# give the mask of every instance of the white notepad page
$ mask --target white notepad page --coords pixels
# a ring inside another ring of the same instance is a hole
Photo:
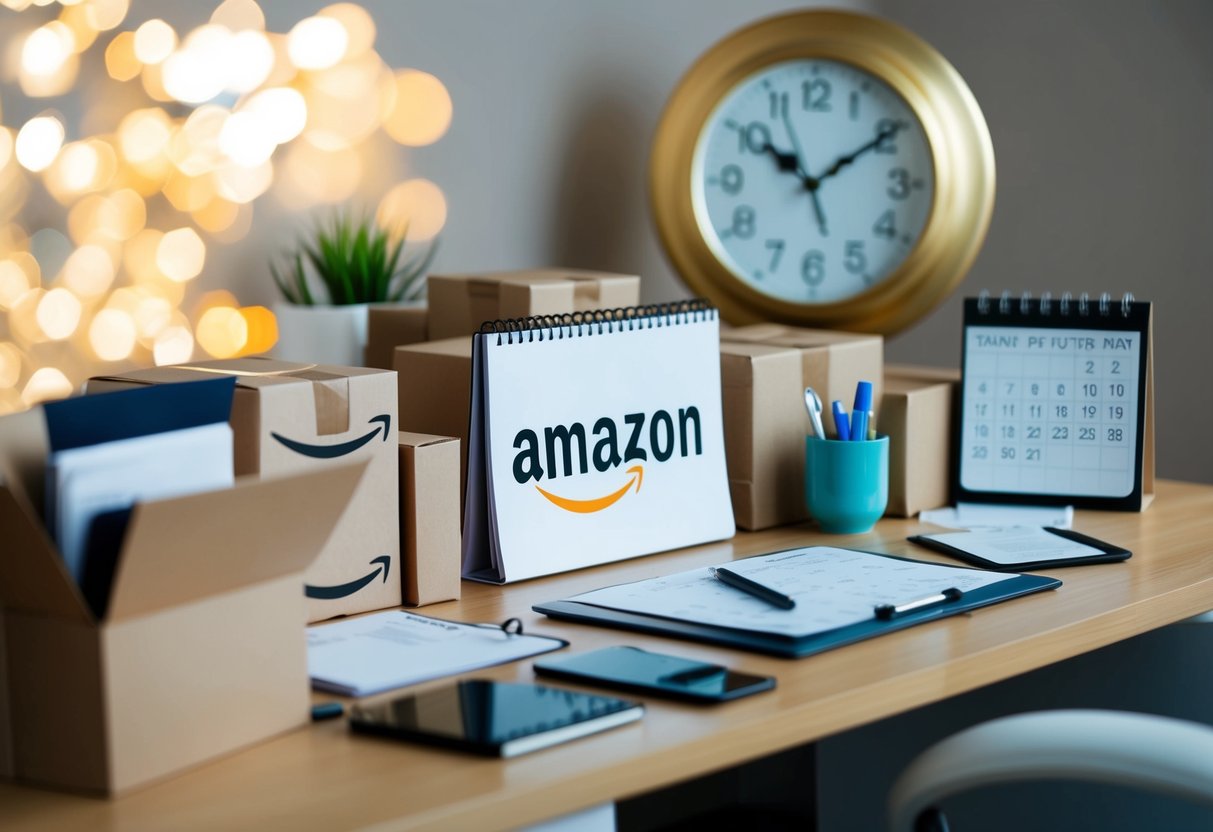
[[[639,582],[608,587],[572,597],[571,601],[619,610],[690,621],[706,625],[798,637],[816,634],[871,619],[878,604],[902,604],[955,588],[967,592],[1019,576],[898,559],[845,549],[819,546],[798,549],[721,564],[732,571],[792,597],[797,606],[791,610],[782,610],[719,581],[707,567]]]
[[[1009,565],[1095,556],[1103,554],[1103,550],[1053,534],[1040,527],[1019,526],[999,529],[986,529],[963,532],[923,535],[928,538],[964,551],[999,565]]]

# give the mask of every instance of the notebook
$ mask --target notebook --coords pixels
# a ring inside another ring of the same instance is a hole
[[[1075,301],[1067,292],[1057,301],[1047,294],[1035,301],[1027,294],[1017,300],[1005,292],[997,302],[984,293],[978,298],[965,300],[962,396],[954,481],[957,501],[1072,505],[1082,508],[1141,510],[1152,500],[1154,478],[1151,349],[1151,304],[1135,302],[1130,294],[1115,302],[1107,293],[1095,302],[1083,294]]]
[[[717,580],[709,567],[591,591],[567,599],[536,605],[534,610],[553,617],[727,645],[782,656],[801,657],[1061,585],[1059,580],[1045,577],[991,572],[834,547],[812,546],[733,561],[725,565],[732,571],[792,598],[794,609],[781,609]],[[905,611],[886,619],[878,611],[889,606]]]
[[[468,467],[463,534],[463,577],[487,582],[504,583],[731,537],[735,530],[725,465],[721,403],[718,318],[716,310],[699,300],[666,305],[486,323],[474,338]]]

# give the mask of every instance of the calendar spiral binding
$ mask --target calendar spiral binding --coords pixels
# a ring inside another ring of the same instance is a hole
[[[719,311],[705,299],[697,298],[688,300],[589,311],[493,320],[481,323],[479,334],[498,334],[497,344],[506,344],[591,336],[647,328],[657,328],[715,319]]]
[[[1069,316],[1071,312],[1071,305],[1075,307],[1077,316],[1090,317],[1092,305],[1096,306],[1099,316],[1106,317],[1111,314],[1115,302],[1109,293],[1103,292],[1093,305],[1089,293],[1081,292],[1076,303],[1071,293],[1067,291],[1062,294],[1058,302],[1058,315]],[[1003,291],[997,301],[997,310],[1000,315],[1012,314],[1013,305],[1017,307],[1019,314],[1027,315],[1032,312],[1033,300],[1031,291],[1024,291],[1016,300],[1009,291]],[[1038,314],[1045,316],[1052,314],[1053,300],[1052,293],[1045,291],[1035,303]],[[983,315],[989,314],[991,307],[991,293],[987,290],[981,290],[977,300],[977,311]],[[1132,293],[1126,291],[1119,303],[1121,316],[1127,318],[1130,314],[1135,299]]]

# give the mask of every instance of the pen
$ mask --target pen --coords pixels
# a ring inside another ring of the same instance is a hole
[[[836,426],[839,441],[846,441],[850,439],[850,430],[847,415],[840,400],[835,400],[832,404],[834,418]]]
[[[773,589],[724,568],[718,567],[712,569],[713,575],[722,582],[781,609],[788,610],[795,608],[795,601],[790,597]]]
[[[820,398],[816,392],[812,387],[806,387],[804,393],[805,406],[811,421],[811,425],[815,438],[823,440],[827,438],[823,427],[821,418],[822,404]]]
[[[872,385],[870,381],[858,381],[854,402],[849,434],[850,439],[854,441],[863,441],[867,439],[868,431],[868,415],[872,408]]]
[[[874,609],[875,617],[880,620],[889,620],[901,615],[957,600],[961,598],[963,594],[961,590],[953,587],[944,590],[940,593],[898,605],[888,604],[877,605]]]

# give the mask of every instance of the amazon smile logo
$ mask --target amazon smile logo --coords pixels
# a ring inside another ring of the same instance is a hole
[[[316,586],[305,584],[305,597],[327,600],[338,599],[352,595],[371,583],[382,572],[382,579],[385,584],[389,575],[391,559],[387,554],[370,560],[370,564],[374,567],[371,572],[362,577],[344,584],[329,586]]]
[[[368,424],[376,424],[371,431],[355,439],[335,445],[322,445],[305,443],[294,440],[272,431],[271,436],[281,444],[295,452],[312,458],[329,459],[346,455],[358,450],[373,440],[382,428],[384,442],[390,437],[390,424],[391,418],[389,414],[382,414],[368,419]]]
[[[541,441],[539,431],[523,428],[516,435],[512,446],[517,450],[513,464],[514,479],[522,486],[535,480],[534,489],[546,500],[560,509],[577,514],[592,514],[609,508],[617,503],[633,489],[639,495],[645,471],[642,464],[634,464],[626,469],[627,479],[622,486],[602,496],[583,499],[567,497],[539,484],[541,480],[588,474],[591,466],[602,474],[632,462],[665,463],[676,456],[683,458],[702,455],[701,419],[697,407],[678,408],[676,417],[666,410],[657,410],[651,417],[644,413],[624,414],[622,431],[614,418],[604,416],[595,421],[589,434],[582,422],[543,428]]]

